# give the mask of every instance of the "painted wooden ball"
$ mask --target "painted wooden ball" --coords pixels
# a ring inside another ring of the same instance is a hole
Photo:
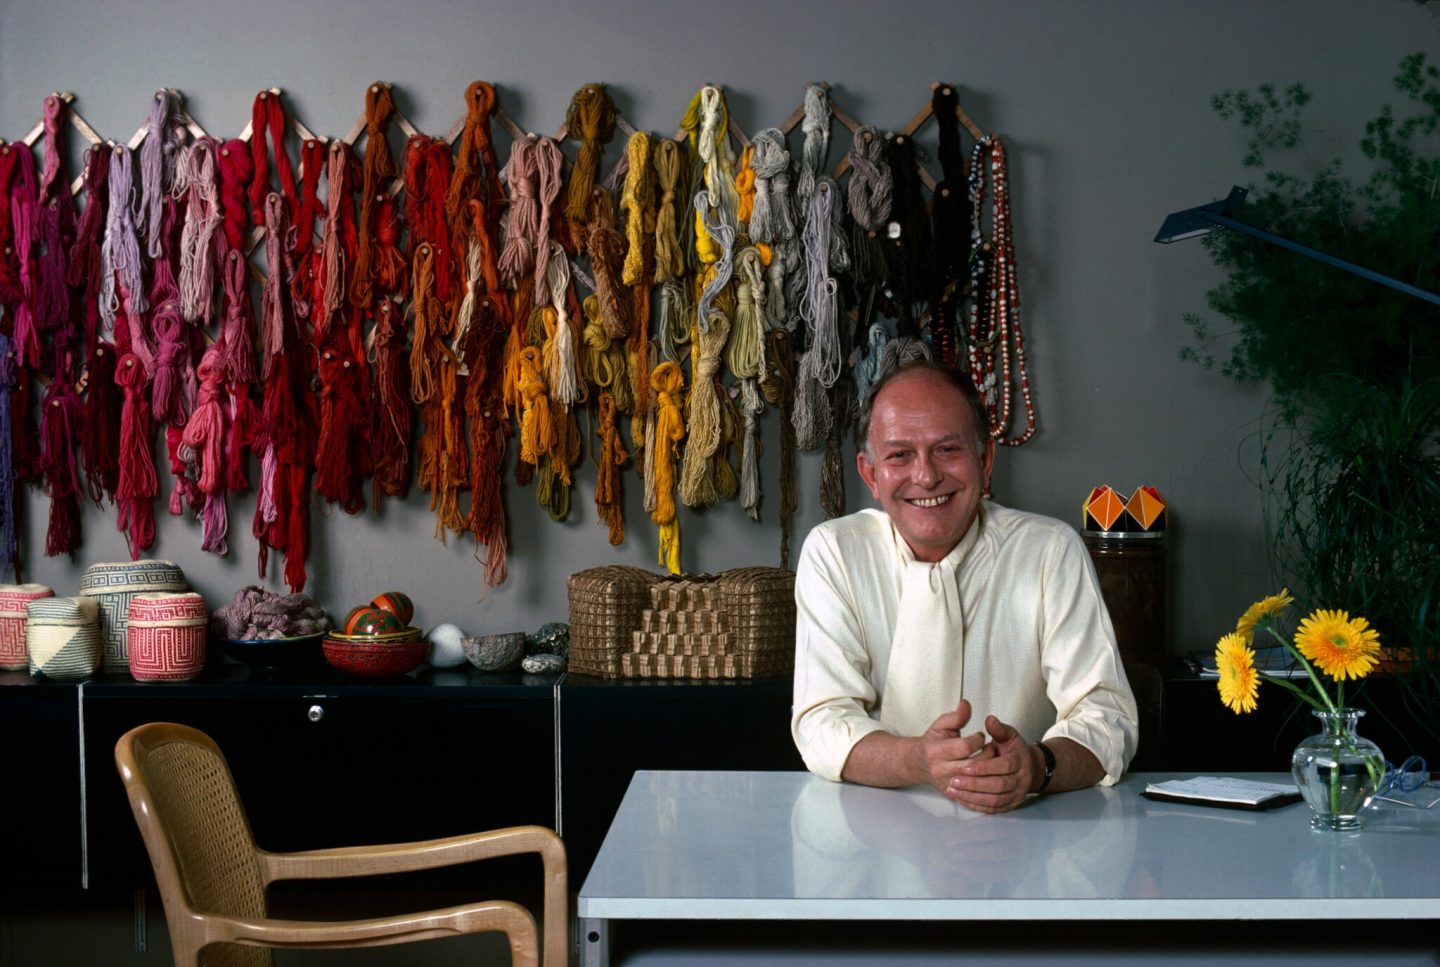
[[[397,614],[367,605],[352,609],[347,617],[344,628],[344,635],[378,635],[404,631],[407,626]]]
[[[414,606],[410,597],[403,592],[395,591],[387,591],[378,595],[370,602],[371,606],[381,610],[390,612],[398,616],[403,626],[408,626],[414,615]]]

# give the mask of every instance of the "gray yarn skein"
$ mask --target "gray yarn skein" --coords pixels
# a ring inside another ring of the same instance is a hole
[[[802,212],[807,208],[816,187],[817,180],[823,171],[828,152],[830,111],[827,93],[823,87],[813,84],[807,86],[804,105],[802,162],[796,191],[798,206]]]
[[[807,283],[800,311],[807,324],[807,355],[810,359],[811,371],[825,389],[829,389],[839,377],[841,366],[837,311],[837,282],[829,273],[829,266],[834,252],[833,239],[838,233],[833,228],[833,212],[839,191],[833,180],[826,176],[818,180],[811,202],[802,238],[805,250]]]
[[[861,227],[871,232],[882,228],[890,217],[893,195],[893,178],[890,166],[883,159],[883,140],[875,127],[867,125],[855,131],[853,147],[847,156],[852,172],[847,188],[850,213]]]
[[[702,190],[696,193],[694,202],[696,210],[700,213],[704,229],[721,249],[721,255],[714,265],[714,274],[709,283],[704,287],[696,307],[698,329],[702,333],[708,333],[711,306],[714,299],[729,281],[733,273],[733,251],[736,233],[733,223],[726,220],[723,208],[717,210],[718,217],[712,216],[709,192]]]
[[[753,154],[751,164],[755,177],[755,196],[749,227],[751,240],[771,245],[796,237],[796,227],[790,192],[790,174],[792,159],[782,132],[774,127],[757,131],[752,140]]]

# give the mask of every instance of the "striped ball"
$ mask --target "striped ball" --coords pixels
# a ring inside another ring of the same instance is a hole
[[[53,589],[45,585],[29,583],[17,585],[0,585],[0,669],[15,671],[28,670],[29,658],[27,638],[27,614],[26,607],[29,601],[54,595]]]
[[[130,601],[140,593],[187,591],[188,584],[181,569],[169,560],[141,560],[130,562],[92,564],[86,568],[81,578],[80,593],[95,599],[100,607],[100,628],[103,640],[103,668],[106,673],[125,673],[129,671],[126,631]]]
[[[130,601],[126,633],[129,670],[137,681],[184,681],[195,677],[203,670],[205,659],[205,641],[208,612],[202,596],[194,592],[166,593],[140,593]]]
[[[101,664],[101,637],[98,624],[98,603],[91,597],[52,597],[34,599],[27,604],[27,640],[30,673],[58,680],[82,680],[93,675]]]

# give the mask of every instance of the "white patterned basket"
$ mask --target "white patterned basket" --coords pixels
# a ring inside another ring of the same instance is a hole
[[[129,669],[126,632],[130,602],[138,594],[156,592],[175,592],[188,590],[188,584],[180,567],[170,561],[160,560],[141,560],[130,562],[92,564],[85,569],[80,582],[80,594],[96,599],[100,607],[100,627],[103,640],[103,668],[106,673],[127,673]]]
[[[209,614],[202,596],[193,592],[167,593],[151,592],[136,595],[130,602],[126,632],[129,669],[136,681],[183,681],[196,677],[203,670],[205,659],[205,637]]]
[[[0,585],[0,670],[23,671],[29,668],[29,655],[27,637],[27,603],[35,599],[53,596],[54,592],[49,586],[33,583],[14,585]]]
[[[27,640],[30,673],[42,675],[55,680],[82,680],[93,675],[101,663],[101,637],[97,620],[99,609],[95,599],[83,596],[68,597],[42,597],[27,603]]]

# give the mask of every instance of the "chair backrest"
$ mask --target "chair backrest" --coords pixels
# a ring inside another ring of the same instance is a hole
[[[116,763],[151,860],[175,947],[184,945],[176,931],[201,930],[205,914],[247,917],[266,916],[265,884],[251,831],[223,754],[213,740],[198,730],[171,723],[151,723],[134,728],[119,739],[115,751]],[[272,964],[269,950],[229,946],[207,949],[205,964]]]

